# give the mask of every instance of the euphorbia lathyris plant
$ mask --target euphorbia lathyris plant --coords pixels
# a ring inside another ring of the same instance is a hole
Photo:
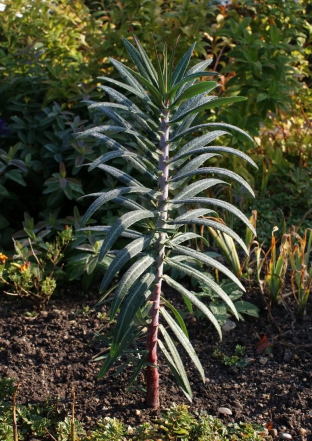
[[[107,150],[90,165],[89,169],[98,168],[121,182],[124,186],[88,195],[96,198],[83,217],[82,225],[86,224],[89,218],[107,202],[112,201],[125,209],[125,213],[111,226],[92,226],[83,229],[95,231],[106,235],[99,253],[100,261],[109,252],[115,256],[102,281],[100,289],[104,294],[100,302],[105,298],[110,283],[126,264],[130,263],[121,278],[112,298],[110,313],[110,320],[117,319],[110,342],[110,351],[98,376],[103,377],[115,362],[124,355],[135,366],[130,382],[145,368],[147,406],[155,408],[159,407],[159,379],[157,350],[159,346],[180,387],[190,400],[192,396],[189,382],[181,359],[176,349],[176,341],[182,344],[205,381],[203,368],[189,339],[184,321],[173,305],[163,298],[162,286],[164,282],[180,293],[190,310],[192,303],[212,321],[221,338],[221,332],[217,321],[209,309],[200,301],[198,297],[168,275],[165,270],[175,268],[207,285],[224,300],[237,317],[237,313],[231,300],[216,282],[191,266],[196,261],[218,269],[243,289],[241,283],[231,271],[209,256],[184,244],[200,236],[194,232],[185,232],[185,226],[208,226],[231,236],[247,252],[245,244],[235,232],[217,220],[215,208],[228,210],[241,219],[250,229],[254,230],[246,216],[232,205],[219,199],[209,198],[206,191],[211,187],[227,183],[216,176],[235,180],[252,193],[249,184],[238,175],[228,170],[207,164],[211,158],[216,158],[223,153],[236,155],[243,160],[255,165],[245,154],[232,148],[211,144],[230,130],[243,131],[228,124],[215,123],[197,124],[196,118],[202,111],[245,99],[241,97],[219,98],[212,93],[217,87],[216,81],[201,81],[202,78],[213,77],[216,73],[204,71],[212,60],[204,61],[187,70],[194,48],[194,44],[174,67],[174,50],[168,60],[166,47],[161,62],[157,54],[155,68],[140,44],[135,38],[136,48],[127,40],[123,42],[137,70],[133,70],[116,60],[110,60],[123,79],[123,83],[107,76],[100,79],[109,84],[100,87],[110,99],[106,102],[91,103],[90,108],[103,113],[105,122],[100,126],[81,132],[80,137],[91,136],[100,139]],[[137,349],[136,338],[146,331],[146,351]],[[111,250],[120,237],[131,239],[122,250]],[[121,167],[121,159],[128,163],[132,172],[128,174]],[[118,163],[117,168],[106,164],[114,160]],[[192,132],[196,132],[197,137],[191,137]]]

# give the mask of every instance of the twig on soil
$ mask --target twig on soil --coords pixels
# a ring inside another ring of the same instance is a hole
[[[75,388],[73,385],[72,392],[72,414],[71,431],[71,441],[75,441],[75,417],[74,419],[75,411]]]
[[[20,384],[19,382],[15,388],[13,396],[12,410],[13,428],[13,437],[14,441],[18,441],[18,435],[17,422],[16,409],[17,395]]]
[[[55,437],[49,432],[49,430],[45,427],[44,429],[49,436],[50,436],[53,441],[57,441]]]

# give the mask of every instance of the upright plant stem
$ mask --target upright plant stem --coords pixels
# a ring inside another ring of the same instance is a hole
[[[147,348],[149,352],[147,361],[157,366],[158,364],[157,349],[160,299],[163,273],[163,264],[165,253],[165,249],[166,233],[160,231],[157,245],[158,255],[156,261],[156,281],[154,289],[150,299],[152,306],[150,310],[150,316],[152,320],[148,327],[147,340]],[[158,182],[159,191],[161,192],[158,202],[158,209],[160,213],[158,224],[158,228],[164,229],[166,224],[168,207],[167,203],[169,186],[168,182],[169,174],[169,166],[167,162],[169,158],[169,111],[164,109],[161,124],[161,131],[160,148],[162,152],[159,159],[159,170],[160,174]],[[158,369],[147,365],[146,372],[146,378],[147,388],[146,403],[148,407],[155,408],[159,408],[159,374]]]

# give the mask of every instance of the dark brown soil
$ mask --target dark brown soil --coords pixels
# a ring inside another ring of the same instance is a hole
[[[251,286],[247,288],[247,299],[260,307],[260,319],[250,318],[238,323],[235,329],[224,334],[223,341],[219,342],[216,332],[208,322],[190,318],[187,322],[192,342],[197,351],[205,369],[206,383],[202,383],[186,354],[184,358],[194,394],[193,402],[189,407],[190,412],[204,410],[213,415],[218,415],[217,408],[226,405],[234,414],[227,421],[244,421],[262,424],[273,422],[273,427],[281,434],[286,432],[292,435],[294,440],[312,440],[312,307],[310,302],[306,316],[301,318],[297,315],[293,300],[290,296],[286,305],[274,306],[271,311],[258,288]],[[108,325],[108,321],[104,317],[107,306],[94,308],[95,299],[76,297],[73,289],[68,289],[57,300],[51,301],[46,312],[30,317],[25,314],[32,309],[23,303],[9,300],[5,296],[0,297],[0,377],[10,377],[21,383],[18,397],[19,403],[44,401],[48,397],[60,396],[63,406],[69,409],[73,385],[76,392],[76,416],[85,422],[87,427],[92,426],[97,418],[108,416],[116,417],[132,426],[154,417],[158,412],[145,408],[144,395],[139,392],[124,393],[127,383],[126,371],[117,377],[110,375],[100,381],[96,379],[101,363],[94,363],[91,358],[103,348],[99,343],[92,343],[95,332]],[[189,403],[177,386],[165,364],[161,363],[161,409],[169,408],[173,403]],[[217,347],[225,355],[232,356],[238,343],[246,348],[247,365],[243,367],[223,365],[220,359],[212,356]],[[272,348],[271,353],[265,353],[259,342],[265,335]]]

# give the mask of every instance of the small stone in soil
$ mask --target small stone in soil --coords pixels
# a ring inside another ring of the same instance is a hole
[[[281,436],[281,439],[286,440],[291,440],[292,438],[292,436],[291,435],[287,433],[283,433]]]
[[[300,428],[299,431],[300,435],[304,435],[303,436],[307,434],[307,430],[303,428]]]
[[[278,432],[277,429],[271,429],[269,430],[269,434],[272,438],[276,438],[278,436]]]
[[[222,331],[224,332],[228,332],[236,328],[236,323],[230,320],[227,320],[225,324],[222,327]]]
[[[224,407],[219,407],[218,410],[218,412],[223,414],[226,415],[232,415],[232,411],[228,408]]]

